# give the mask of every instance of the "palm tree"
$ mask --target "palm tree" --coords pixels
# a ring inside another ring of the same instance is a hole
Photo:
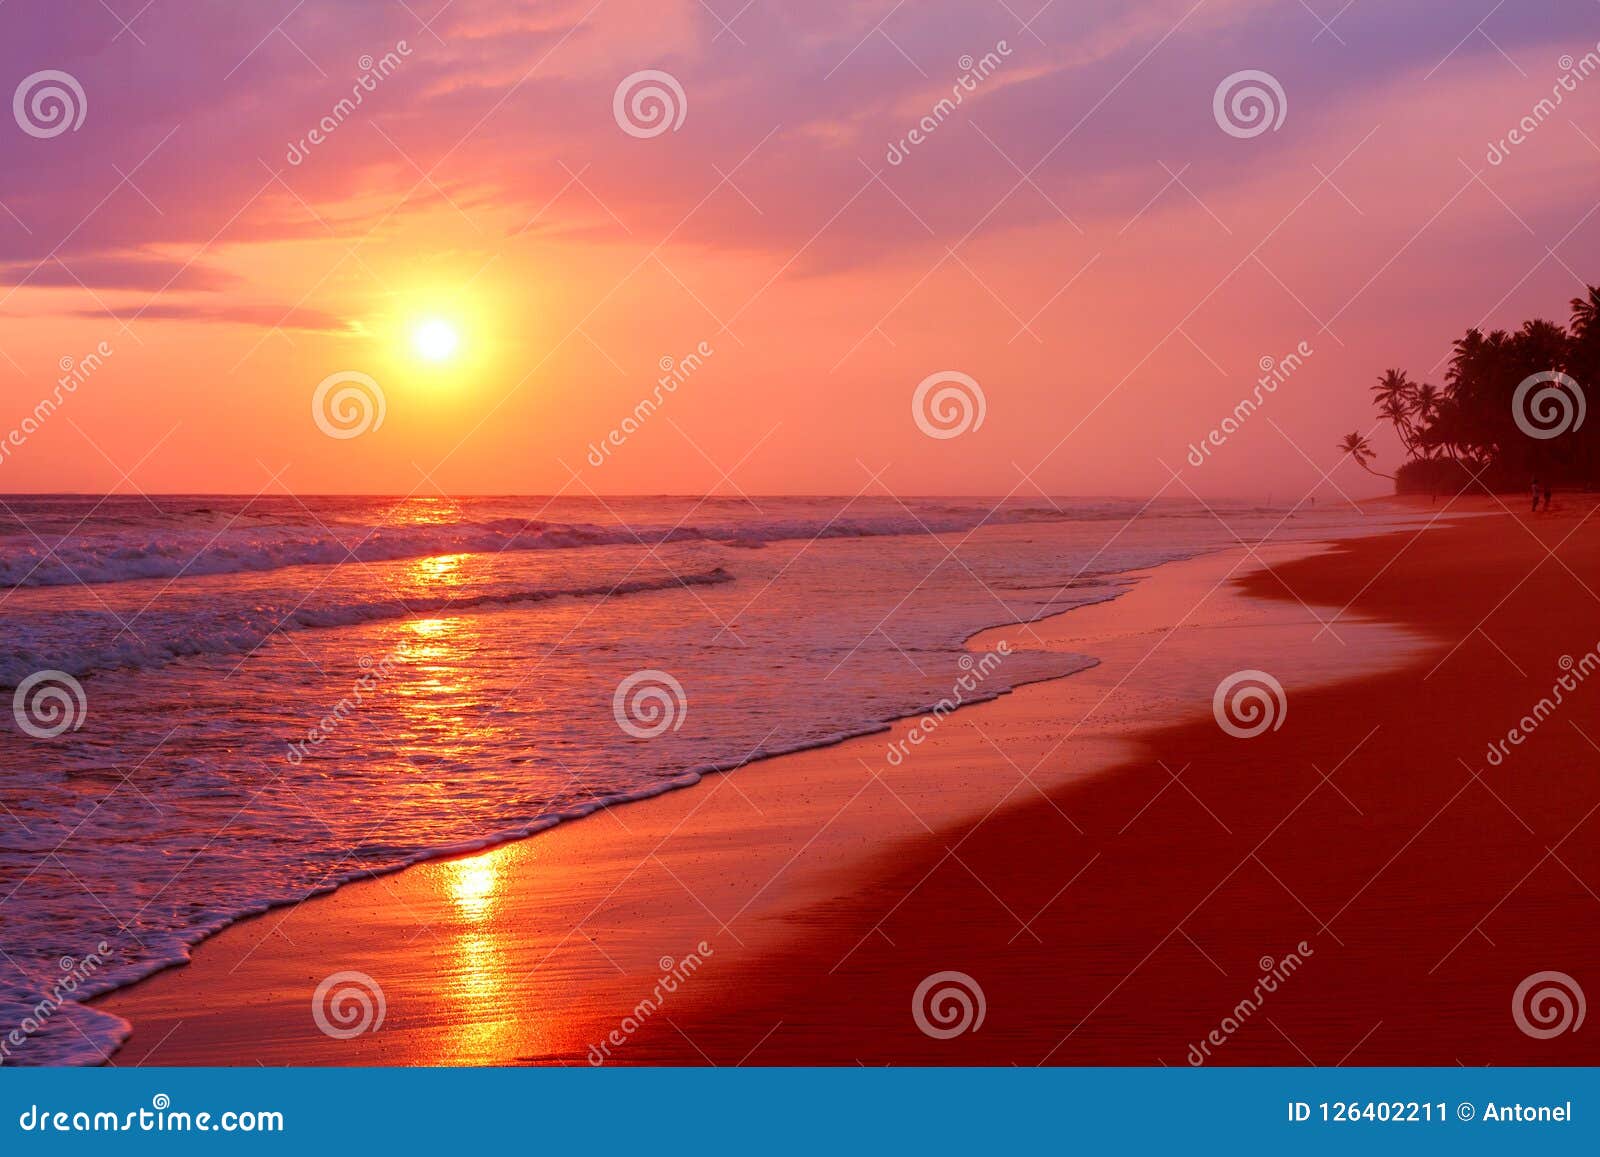
[[[1447,396],[1453,407],[1453,439],[1466,457],[1483,462],[1495,461],[1514,429],[1511,425],[1508,382],[1515,383],[1524,375],[1514,375],[1506,367],[1510,335],[1499,329],[1486,335],[1479,329],[1473,328],[1455,342],[1446,377]]]
[[[1402,370],[1391,368],[1381,375],[1376,386],[1372,387],[1379,412],[1392,423],[1408,454],[1412,453],[1415,443],[1415,432],[1411,419],[1415,386]]]
[[[1572,314],[1568,328],[1571,336],[1567,371],[1588,389],[1600,384],[1600,286],[1586,286],[1585,296],[1571,300]],[[1581,461],[1581,474],[1586,488],[1591,487],[1596,477],[1595,462],[1600,455],[1600,424],[1589,423],[1579,432],[1578,455]]]
[[[1447,457],[1458,462],[1472,457],[1463,442],[1463,420],[1460,402],[1447,393],[1441,393],[1431,407],[1429,423],[1422,436],[1429,455],[1441,452]]]
[[[1529,438],[1522,408],[1516,393],[1538,376],[1565,375],[1584,389],[1600,386],[1600,286],[1586,284],[1581,295],[1572,299],[1568,325],[1536,317],[1510,329],[1471,329],[1454,342],[1441,384],[1412,382],[1401,369],[1389,369],[1369,388],[1381,422],[1392,426],[1401,444],[1403,461],[1393,476],[1399,491],[1432,488],[1461,479],[1492,490],[1519,487],[1529,475],[1591,488],[1600,476],[1600,422],[1589,422],[1546,439]],[[1339,449],[1371,474],[1390,477],[1371,468],[1376,456],[1366,437],[1354,433],[1345,439]]]
[[[1391,368],[1385,371],[1378,379],[1378,384],[1372,387],[1373,392],[1379,396],[1379,403],[1392,396],[1408,401],[1413,385],[1403,370]]]
[[[1401,396],[1391,395],[1383,398],[1379,406],[1380,415],[1391,422],[1400,438],[1408,456],[1413,456],[1416,437],[1412,424],[1412,409]]]
[[[1424,422],[1431,421],[1442,399],[1442,395],[1438,388],[1430,383],[1424,383],[1415,387],[1413,394],[1413,411]]]
[[[1600,286],[1586,286],[1586,296],[1573,298],[1570,303],[1572,314],[1570,330],[1575,339],[1588,340],[1600,334]]]
[[[1338,448],[1343,456],[1349,457],[1362,469],[1376,476],[1393,480],[1393,476],[1372,470],[1370,462],[1375,459],[1375,454],[1370,445],[1368,438],[1358,432],[1353,432],[1345,436]]]
[[[1423,451],[1425,457],[1432,458],[1440,443],[1436,423],[1444,397],[1437,387],[1429,382],[1415,386],[1412,396],[1411,412],[1418,425],[1416,441]]]

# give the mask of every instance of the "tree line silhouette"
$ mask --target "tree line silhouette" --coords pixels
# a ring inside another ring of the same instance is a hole
[[[1514,331],[1470,329],[1455,342],[1442,387],[1413,381],[1402,369],[1387,369],[1372,388],[1377,412],[1392,425],[1407,458],[1392,475],[1373,469],[1376,452],[1360,431],[1346,435],[1338,448],[1365,470],[1394,480],[1397,492],[1458,491],[1467,486],[1497,491],[1525,490],[1533,478],[1565,488],[1593,489],[1600,450],[1600,420],[1586,421],[1587,390],[1600,389],[1600,286],[1587,286],[1585,295],[1572,299],[1568,325],[1533,318]]]

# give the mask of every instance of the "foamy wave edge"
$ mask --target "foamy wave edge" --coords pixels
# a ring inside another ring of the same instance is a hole
[[[924,704],[883,720],[795,744],[758,748],[739,760],[699,765],[642,788],[600,796],[579,805],[548,813],[526,824],[500,830],[482,837],[423,849],[385,864],[350,871],[308,892],[267,897],[236,912],[188,928],[164,945],[147,940],[152,956],[105,972],[81,988],[83,999],[63,1002],[62,1011],[78,1015],[85,1033],[42,1064],[88,1066],[106,1064],[134,1030],[129,1021],[86,1003],[173,967],[189,963],[195,947],[242,920],[331,893],[349,884],[393,874],[423,863],[476,853],[524,839],[613,806],[636,802],[697,785],[708,775],[723,774],[760,762],[805,751],[826,749],[863,736],[883,733],[902,720],[914,718],[932,708]],[[990,702],[1029,684],[1073,676],[1100,664],[1091,656],[1060,654],[1079,661],[1071,670],[1027,679],[970,697],[962,707]]]
[[[335,628],[382,620],[457,613],[558,599],[610,597],[732,582],[736,577],[722,566],[707,571],[655,579],[638,579],[616,584],[575,587],[541,587],[473,596],[379,600],[297,610],[273,625],[257,629],[246,627],[167,640],[158,644],[133,641],[72,654],[33,649],[14,636],[7,654],[0,661],[0,688],[11,688],[44,666],[78,676],[123,669],[152,670],[179,659],[205,655],[249,653],[274,636],[294,631]]]
[[[759,748],[737,760],[700,765],[642,788],[609,794],[476,839],[423,849],[386,864],[348,872],[325,885],[306,892],[267,898],[238,911],[193,926],[170,938],[165,954],[158,950],[151,957],[106,971],[83,988],[84,1000],[91,1000],[131,985],[161,971],[189,963],[193,948],[244,919],[331,893],[351,883],[393,874],[419,864],[479,852],[529,837],[612,806],[644,800],[699,784],[706,775],[727,773],[759,762],[804,751],[825,749],[860,737],[890,731],[897,722],[918,717],[933,708],[929,703],[894,713],[886,719],[795,744]],[[89,1031],[41,1064],[91,1066],[107,1063],[134,1030],[129,1021],[80,1001],[63,1002],[62,1009],[94,1021],[90,1026],[105,1044],[97,1044]],[[1060,651],[1058,658],[1078,660],[1072,669],[1025,679],[974,694],[962,708],[992,701],[1031,684],[1067,678],[1098,666],[1101,660],[1087,655]],[[1134,586],[1134,581],[1114,572],[1088,575],[1103,586],[1098,593],[1068,606],[1046,610],[1027,621],[1034,622],[1066,614],[1081,607],[1115,600]],[[992,624],[969,633],[959,645],[970,653],[977,638],[1006,624]],[[1163,565],[1193,557],[1187,551],[1155,565]]]
[[[548,523],[515,519],[455,523],[444,526],[348,527],[346,537],[327,529],[310,535],[305,525],[277,525],[234,532],[179,531],[156,536],[128,533],[94,535],[50,545],[31,538],[15,540],[0,562],[0,588],[98,584],[269,571],[301,566],[336,566],[348,562],[377,563],[440,555],[575,549],[602,546],[654,546],[683,542],[713,542],[735,547],[758,548],[781,541],[950,533],[971,528],[981,522],[1039,521],[1046,513],[1020,509],[982,519],[979,514],[874,519],[776,520],[759,523],[710,523],[699,526],[612,526]]]

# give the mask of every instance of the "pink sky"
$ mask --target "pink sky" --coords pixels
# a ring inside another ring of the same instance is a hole
[[[1366,386],[1389,365],[1438,382],[1449,343],[1466,327],[1565,315],[1600,247],[1600,74],[1577,81],[1547,116],[1533,110],[1600,40],[1593,0],[1250,3],[831,2],[310,0],[228,5],[181,0],[106,0],[106,6],[11,0],[0,7],[4,92],[44,69],[71,74],[87,104],[79,128],[39,137],[0,117],[0,441],[55,391],[60,365],[107,344],[111,356],[0,459],[0,491],[708,492],[965,493],[1180,495],[1339,499],[1320,472],[1357,497],[1387,488],[1337,459],[1338,437],[1374,426]],[[986,400],[983,425],[951,439],[926,437],[911,415],[917,383],[941,370],[969,374]],[[383,425],[349,439],[327,437],[311,416],[317,383],[343,370],[369,374],[384,394]],[[1271,73],[1286,97],[1280,127],[1246,138],[1224,132],[1212,110],[1218,84],[1245,68]],[[647,68],[670,74],[685,94],[680,127],[644,138],[622,131],[612,101],[623,78]],[[1255,386],[1260,363],[1304,344],[1312,354],[1200,468],[1185,457]],[[704,344],[713,352],[597,467],[588,452],[654,391],[660,363]],[[887,156],[979,58],[995,64],[898,164]],[[415,356],[408,331],[423,317],[443,317],[461,332],[459,353],[436,365]],[[288,155],[387,52],[397,62],[320,143]],[[1532,114],[1539,125],[1494,165],[1488,147]],[[1378,430],[1379,469],[1396,465],[1398,445]]]

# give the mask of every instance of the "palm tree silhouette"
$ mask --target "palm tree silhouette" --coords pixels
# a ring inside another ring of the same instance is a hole
[[[1576,334],[1582,335],[1593,331],[1600,323],[1600,286],[1586,286],[1586,296],[1572,298],[1570,304],[1572,312],[1571,329]]]
[[[1564,374],[1566,390],[1576,385],[1578,393],[1600,387],[1600,286],[1585,285],[1583,294],[1570,300],[1571,314],[1567,325],[1536,317],[1510,330],[1472,328],[1454,342],[1441,385],[1417,383],[1396,367],[1383,372],[1369,389],[1379,417],[1392,426],[1401,445],[1403,462],[1393,476],[1399,490],[1431,490],[1462,483],[1503,490],[1517,488],[1529,475],[1590,489],[1600,477],[1600,423],[1571,424],[1542,438],[1530,437],[1517,393],[1534,380]],[[1351,434],[1339,447],[1363,469],[1380,477],[1392,477],[1371,468],[1375,455],[1366,437]]]
[[[1409,379],[1403,370],[1391,368],[1383,374],[1372,388],[1380,414],[1392,423],[1408,455],[1412,453],[1416,443],[1416,429],[1412,420],[1417,388]]]
[[[1355,431],[1344,437],[1338,447],[1342,454],[1350,458],[1362,469],[1376,476],[1393,480],[1393,476],[1376,471],[1371,468],[1370,462],[1375,459],[1375,455],[1366,436]]]
[[[1437,387],[1430,383],[1423,383],[1415,388],[1413,395],[1413,411],[1419,418],[1425,422],[1429,420],[1435,415],[1443,396]]]

